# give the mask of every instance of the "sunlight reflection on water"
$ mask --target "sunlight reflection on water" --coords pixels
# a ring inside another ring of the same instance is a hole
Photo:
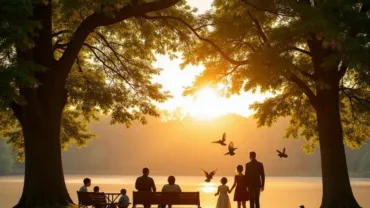
[[[217,185],[214,183],[201,183],[200,186],[201,186],[200,190],[205,193],[215,193],[217,190]]]

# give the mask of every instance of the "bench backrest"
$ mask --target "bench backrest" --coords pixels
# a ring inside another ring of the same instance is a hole
[[[83,205],[88,206],[102,204],[106,203],[105,194],[103,193],[85,192],[81,192],[77,191],[78,201],[79,201],[79,205]]]
[[[200,208],[200,201],[199,192],[133,192],[133,204],[162,204],[183,205],[198,205]]]

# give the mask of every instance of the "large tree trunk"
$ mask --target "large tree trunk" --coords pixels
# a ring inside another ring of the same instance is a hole
[[[337,83],[333,82],[330,88],[326,88],[318,87],[317,96],[318,100],[317,111],[318,127],[320,144],[322,172],[323,194],[321,208],[358,208],[360,207],[353,195],[350,183],[346,160],[343,138],[339,107],[339,92]]]
[[[66,99],[66,92],[58,92],[47,84],[46,86],[35,89],[26,89],[22,92],[25,96],[27,101],[27,105],[23,106],[18,117],[23,129],[25,154],[25,171],[24,186],[22,196],[16,208],[26,207],[61,206],[66,206],[73,203],[67,191],[62,168],[61,149],[60,136],[61,118]]]
[[[52,15],[51,0],[47,3],[39,1],[35,1],[33,15],[29,18],[38,22],[43,26],[34,31],[38,34],[34,37],[34,42],[35,46],[27,50],[17,48],[17,56],[20,62],[24,60],[48,70],[44,72],[38,71],[30,71],[30,76],[32,76],[41,84],[36,88],[24,88],[20,87],[19,93],[24,97],[26,104],[22,106],[14,105],[12,108],[17,118],[21,124],[24,138],[25,162],[25,174],[23,191],[22,196],[19,202],[15,207],[23,208],[24,207],[65,206],[72,203],[66,188],[62,167],[60,135],[62,113],[67,100],[67,94],[65,88],[65,77],[62,76],[62,68],[55,69],[56,63],[53,56],[52,37]]]

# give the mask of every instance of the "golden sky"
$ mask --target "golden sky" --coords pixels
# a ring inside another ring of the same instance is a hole
[[[261,101],[266,97],[260,94],[253,94],[248,92],[244,92],[239,95],[234,95],[229,98],[221,97],[219,94],[217,89],[208,87],[199,91],[195,96],[190,96],[186,97],[182,96],[183,91],[185,86],[190,86],[193,82],[198,74],[202,73],[203,67],[201,66],[188,66],[183,70],[180,69],[181,59],[170,60],[168,56],[157,55],[157,61],[154,65],[163,69],[160,75],[153,78],[153,81],[161,83],[164,89],[169,91],[173,97],[166,102],[158,105],[161,110],[169,110],[167,111],[181,110],[182,114],[189,114],[198,119],[212,119],[216,117],[230,113],[234,113],[243,116],[250,116],[253,112],[249,109],[249,105],[257,101]],[[205,11],[211,8],[212,0],[188,0],[188,3],[192,6],[198,8],[200,13]]]

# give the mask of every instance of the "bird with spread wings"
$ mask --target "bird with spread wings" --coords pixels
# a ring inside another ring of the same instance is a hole
[[[213,177],[217,171],[219,169],[216,169],[213,171],[209,173],[206,171],[202,169],[201,169],[203,173],[206,178],[206,180],[204,181],[209,182],[213,179]]]

